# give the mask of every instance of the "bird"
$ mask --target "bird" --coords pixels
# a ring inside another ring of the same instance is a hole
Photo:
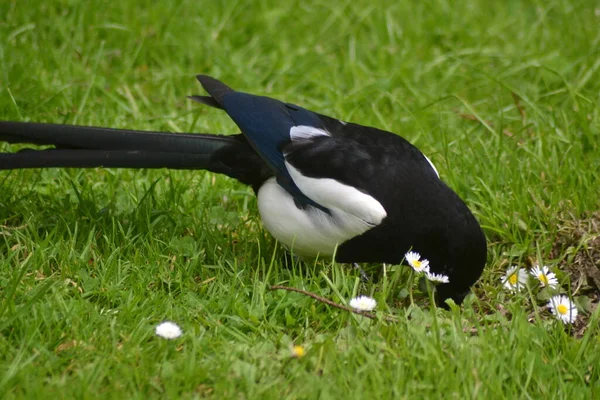
[[[448,282],[437,285],[435,294],[436,304],[446,308],[448,298],[460,305],[483,272],[487,257],[486,237],[478,221],[463,200],[443,181],[431,160],[406,139],[394,133],[330,117],[287,102],[234,90],[219,80],[206,75],[196,76],[207,95],[187,96],[193,101],[225,111],[242,133],[228,135],[140,131],[97,127],[25,122],[0,121],[0,142],[52,146],[48,148],[28,148],[15,152],[0,153],[0,170],[59,167],[68,168],[158,168],[204,170],[226,175],[252,188],[257,198],[257,207],[263,224],[273,237],[296,256],[307,259],[318,257],[331,258],[340,263],[366,263],[401,264],[409,251],[417,252],[428,260],[431,272],[448,276]]]

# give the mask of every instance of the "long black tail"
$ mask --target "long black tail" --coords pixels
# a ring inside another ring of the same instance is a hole
[[[14,153],[0,153],[0,170],[55,167],[76,168],[108,167],[117,168],[158,168],[181,169],[203,169],[227,175],[258,188],[270,174],[262,159],[255,153],[242,135],[225,136],[208,134],[177,134],[173,133],[124,130],[94,127],[0,121],[0,142],[54,146],[53,148],[37,149],[27,148]]]

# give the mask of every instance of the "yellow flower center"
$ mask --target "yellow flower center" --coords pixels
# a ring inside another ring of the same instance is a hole
[[[296,345],[292,347],[292,357],[299,358],[303,357],[305,354],[305,350],[302,346]]]
[[[563,304],[559,304],[557,307],[557,309],[558,313],[562,315],[566,315],[568,312],[568,308],[567,306]]]
[[[537,276],[539,277],[538,278],[543,284],[548,285],[549,283],[549,281],[546,275],[545,274],[541,274]]]
[[[511,285],[515,286],[517,284],[518,280],[517,274],[513,274],[509,276],[508,280]]]

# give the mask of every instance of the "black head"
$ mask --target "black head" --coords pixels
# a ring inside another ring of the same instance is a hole
[[[437,305],[447,309],[446,299],[451,299],[458,305],[462,304],[465,297],[469,294],[471,286],[478,280],[482,273],[486,263],[487,255],[486,239],[481,229],[473,217],[471,222],[461,231],[447,237],[446,245],[435,248],[428,246],[421,254],[430,261],[430,271],[448,276],[450,283],[438,284],[435,296]]]

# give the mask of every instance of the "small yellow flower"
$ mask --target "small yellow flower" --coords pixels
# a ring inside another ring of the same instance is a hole
[[[294,358],[302,358],[306,353],[305,348],[302,346],[298,345],[294,345],[291,349],[291,357]]]

